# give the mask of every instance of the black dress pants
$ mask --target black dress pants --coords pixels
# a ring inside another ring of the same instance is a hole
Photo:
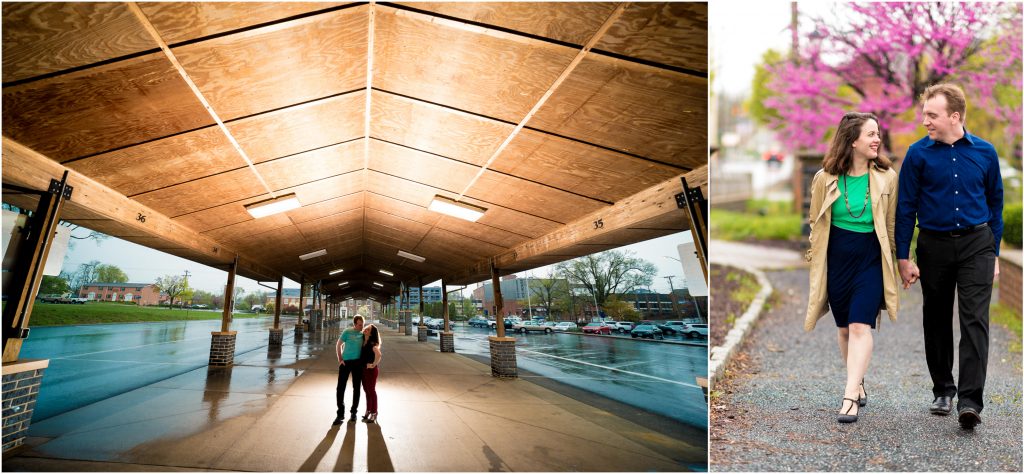
[[[995,258],[994,235],[988,227],[958,237],[922,230],[918,238],[917,255],[923,294],[923,319],[925,350],[928,368],[932,379],[934,396],[958,396],[957,410],[970,406],[980,413],[983,407],[983,393],[986,376],[989,339],[989,307],[992,293]],[[954,295],[957,299],[961,338],[959,344],[959,387],[954,382],[952,374],[954,348],[952,320]]]
[[[364,364],[358,359],[356,360],[345,360],[343,365],[339,364],[339,373],[336,391],[337,417],[343,418],[345,410],[344,398],[347,380],[351,377],[351,383],[353,391],[351,413],[355,414],[358,410],[361,394],[361,384],[363,376]]]

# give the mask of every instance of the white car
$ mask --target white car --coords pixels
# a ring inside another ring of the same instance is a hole
[[[626,321],[622,321],[610,323],[606,321],[612,328],[614,330],[620,333],[627,333],[633,330],[635,326],[635,323]]]
[[[556,331],[565,331],[574,330],[578,327],[576,323],[563,321],[556,324],[552,327]]]
[[[707,337],[709,332],[708,325],[706,324],[694,323],[696,324],[688,324],[680,329],[680,333],[692,338],[701,337]]]

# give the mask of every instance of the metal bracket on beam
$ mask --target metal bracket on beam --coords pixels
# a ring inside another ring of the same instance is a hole
[[[53,194],[57,194],[63,192],[63,199],[70,199],[73,191],[73,186],[67,185],[65,181],[60,181],[55,179],[51,179],[48,191]]]

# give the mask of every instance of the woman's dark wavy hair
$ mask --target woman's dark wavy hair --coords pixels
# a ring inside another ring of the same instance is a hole
[[[859,138],[864,124],[869,120],[874,120],[878,125],[879,121],[876,116],[870,113],[848,112],[842,118],[823,160],[823,169],[833,175],[839,175],[847,173],[851,167],[853,151],[852,144]],[[880,152],[875,160],[871,160],[877,168],[884,170],[890,169],[892,162]]]
[[[382,342],[379,332],[375,325],[371,326],[370,333],[367,340],[367,345],[376,345],[381,346]]]

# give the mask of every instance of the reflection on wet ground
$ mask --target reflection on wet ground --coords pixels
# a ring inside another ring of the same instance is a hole
[[[517,362],[521,369],[697,427],[707,429],[707,408],[702,391],[696,383],[696,377],[707,377],[707,347],[699,345],[667,344],[648,340],[615,337],[584,336],[576,334],[531,334],[516,334]],[[456,327],[454,331],[456,352],[476,356],[489,356],[489,337],[494,332],[483,328]]]

